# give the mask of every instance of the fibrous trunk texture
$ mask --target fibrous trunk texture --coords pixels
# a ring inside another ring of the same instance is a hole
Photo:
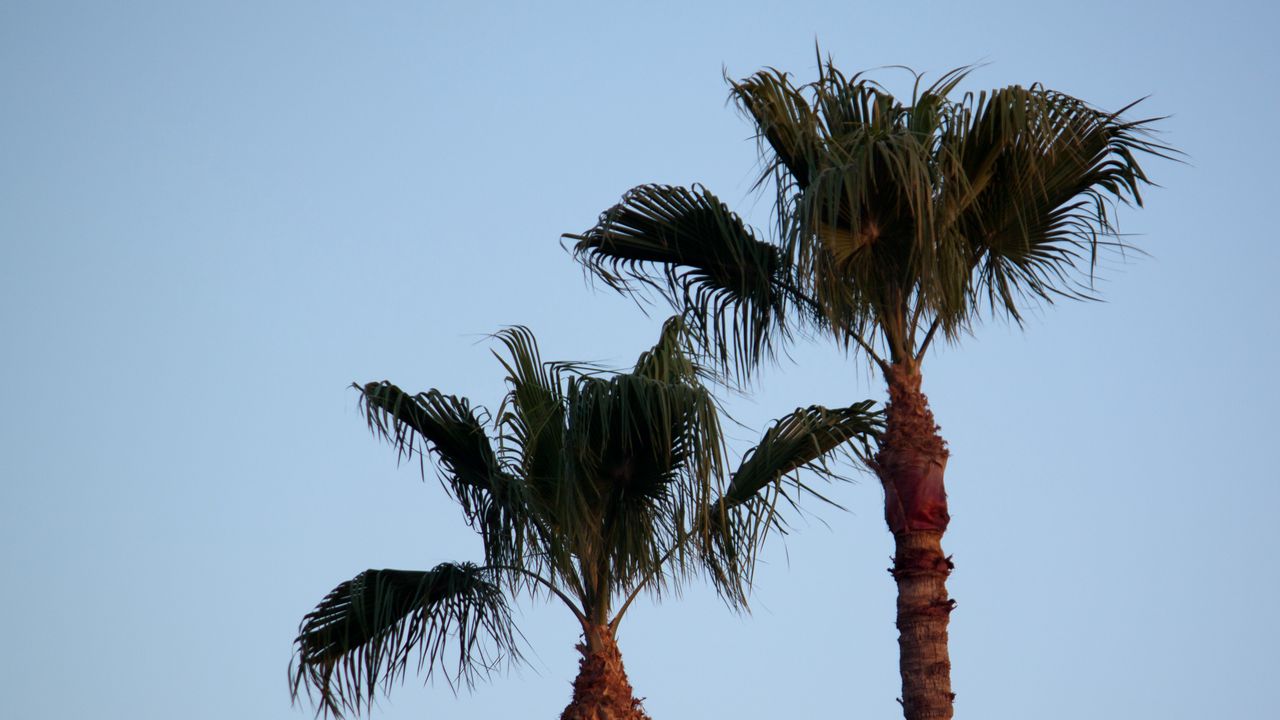
[[[886,429],[873,465],[885,489],[887,523],[895,538],[894,565],[890,570],[898,586],[897,623],[899,634],[903,709],[906,720],[928,720],[951,719],[953,714],[947,627],[954,602],[948,597],[945,582],[953,566],[950,559],[942,553],[941,539],[950,520],[943,480],[948,454],[920,385],[918,369],[895,366],[887,374],[890,397],[886,412]]]
[[[624,669],[621,656],[614,638],[606,627],[588,629],[583,643],[576,646],[582,654],[578,675],[574,682],[572,701],[562,714],[561,720],[651,720],[644,712],[640,701],[635,698]]]

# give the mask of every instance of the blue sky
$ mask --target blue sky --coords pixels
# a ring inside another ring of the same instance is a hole
[[[1106,260],[1098,284],[1107,301],[1035,311],[1022,331],[997,321],[929,359],[924,384],[953,453],[948,474],[953,520],[944,548],[954,554],[952,650],[958,717],[1013,718],[1270,716],[1278,645],[1274,451],[1279,250],[1266,213],[1274,202],[1277,11],[1260,3],[681,3],[13,2],[0,3],[0,371],[0,556],[7,638],[0,660],[5,716],[25,718],[308,718],[310,707],[290,708],[285,675],[297,622],[331,587],[368,567],[420,568],[479,556],[478,542],[433,481],[424,483],[364,430],[349,383],[387,378],[410,390],[436,387],[495,407],[503,387],[484,335],[516,322],[534,329],[547,356],[626,364],[653,340],[662,317],[588,286],[557,238],[586,227],[633,184],[703,182],[759,227],[768,228],[769,200],[750,191],[758,163],[748,124],[727,106],[725,81],[771,65],[811,79],[815,38],[846,72],[901,63],[933,74],[980,61],[966,89],[1041,82],[1111,109],[1148,95],[1137,114],[1162,116],[1163,139],[1189,154],[1187,165],[1153,161],[1146,209],[1120,212],[1120,225],[1148,255]],[[633,684],[654,718],[898,717],[894,597],[878,483],[865,477],[832,493],[852,512],[822,510],[766,552],[750,617],[728,614],[707,587],[631,611],[619,637]],[[561,607],[524,602],[518,608],[533,664],[459,695],[411,679],[375,709],[376,718],[556,716],[568,700],[577,629]],[[756,395],[730,401],[744,440],[798,404],[840,405],[882,393],[865,364],[815,342],[761,377]],[[906,89],[906,74],[880,70],[884,83]]]

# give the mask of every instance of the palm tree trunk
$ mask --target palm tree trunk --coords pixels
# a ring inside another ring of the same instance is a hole
[[[895,538],[894,565],[890,570],[898,586],[897,625],[899,631],[902,704],[906,720],[945,720],[953,717],[947,626],[954,603],[948,596],[945,583],[953,566],[950,559],[942,553],[941,540],[950,519],[943,480],[948,453],[921,387],[918,367],[900,362],[886,372],[889,389],[886,429],[873,465],[885,489],[887,523]]]
[[[624,669],[621,656],[612,633],[607,626],[600,625],[584,628],[584,642],[576,647],[583,656],[580,662],[578,677],[574,680],[573,699],[561,716],[561,720],[650,720],[642,708],[640,700],[635,699]]]

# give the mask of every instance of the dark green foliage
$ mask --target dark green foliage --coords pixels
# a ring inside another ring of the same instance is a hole
[[[456,644],[456,664],[448,678],[468,684],[494,667],[501,657],[517,657],[514,628],[502,592],[548,592],[563,602],[585,627],[615,627],[632,600],[645,590],[655,596],[704,571],[731,605],[743,605],[756,546],[776,521],[774,502],[789,491],[782,484],[789,476],[796,491],[808,489],[795,474],[802,468],[827,479],[835,475],[821,458],[846,440],[866,440],[881,427],[868,402],[838,412],[812,407],[780,420],[729,478],[716,402],[701,380],[707,374],[686,350],[693,336],[680,318],[665,323],[658,344],[640,355],[632,371],[610,375],[582,364],[543,362],[531,332],[518,326],[497,334],[508,391],[493,418],[465,400],[433,390],[411,396],[388,381],[357,386],[370,430],[392,443],[401,459],[432,457],[443,485],[483,540],[485,566],[442,564],[429,573],[371,570],[338,587],[302,622],[293,677],[295,697],[302,686],[319,696],[320,712],[338,714],[371,704],[374,691],[402,678],[412,652],[429,675]]]
[[[1034,85],[952,97],[969,69],[954,70],[926,88],[918,76],[909,103],[897,99],[877,83],[859,75],[845,76],[827,61],[815,82],[797,86],[787,74],[768,68],[732,85],[731,98],[755,125],[766,165],[757,186],[775,185],[778,240],[763,243],[707,189],[648,185],[634,188],[591,229],[576,236],[575,254],[591,272],[619,291],[631,292],[655,285],[687,316],[713,331],[703,336],[724,369],[747,370],[770,351],[770,332],[805,322],[861,347],[881,362],[918,362],[937,329],[953,340],[983,314],[1001,314],[1020,322],[1023,302],[1087,297],[1100,249],[1124,247],[1110,219],[1111,204],[1141,204],[1140,187],[1148,182],[1138,156],[1170,157],[1174,151],[1150,139],[1151,119],[1133,120],[1098,110],[1071,96]]]
[[[778,248],[757,239],[751,230],[717,198],[701,186],[687,188],[651,185],[634,188],[616,205],[603,213],[598,224],[583,235],[566,235],[578,241],[574,252],[609,286],[620,291],[632,290],[628,278],[663,292],[674,306],[698,306],[703,312],[688,316],[699,322],[699,332],[715,340],[710,346],[722,348],[719,357],[722,363],[729,362],[729,347],[735,349],[734,357],[754,357],[766,352],[771,331],[781,328],[786,294],[785,260]],[[658,264],[665,275],[661,283],[646,273],[647,264]]]
[[[339,715],[371,703],[375,687],[385,689],[402,677],[416,650],[418,669],[429,676],[437,666],[446,667],[447,643],[455,647],[457,655],[450,681],[471,684],[477,671],[490,671],[502,656],[519,657],[506,600],[500,588],[491,581],[492,572],[469,564],[444,563],[430,571],[368,570],[332,590],[316,609],[306,615],[299,630],[293,684],[295,695],[301,682],[318,692],[322,711]]]

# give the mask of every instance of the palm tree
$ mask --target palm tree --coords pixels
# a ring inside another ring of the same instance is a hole
[[[815,82],[798,86],[784,73],[769,68],[731,85],[731,98],[756,127],[764,168],[756,187],[776,186],[777,240],[766,243],[707,188],[645,185],[634,188],[575,241],[574,254],[597,277],[619,292],[641,294],[653,288],[691,319],[729,376],[746,375],[796,328],[809,327],[865,354],[880,370],[888,386],[887,425],[872,463],[885,491],[885,518],[897,544],[892,572],[897,584],[903,709],[909,720],[953,717],[947,630],[952,604],[944,584],[953,566],[940,544],[950,518],[943,481],[948,452],[921,386],[921,361],[937,336],[954,342],[986,315],[1004,315],[1019,323],[1027,303],[1091,297],[1091,277],[1100,250],[1125,248],[1110,220],[1115,205],[1141,204],[1140,187],[1149,182],[1137,159],[1142,154],[1169,157],[1171,150],[1151,140],[1150,120],[1124,120],[1121,112],[1103,112],[1076,98],[1035,85],[950,97],[969,70],[954,70],[926,88],[918,75],[908,104],[867,78],[841,74],[828,59]]]
[[[318,698],[320,712],[336,715],[370,706],[378,686],[385,690],[404,674],[415,652],[419,669],[442,669],[451,684],[467,683],[520,654],[507,598],[520,592],[557,598],[572,612],[582,628],[581,660],[571,702],[561,717],[570,720],[646,718],[628,682],[616,643],[617,626],[641,591],[657,596],[705,572],[730,604],[742,607],[756,549],[771,527],[779,525],[775,502],[808,489],[795,474],[807,468],[828,479],[834,474],[823,458],[835,448],[866,442],[881,424],[869,401],[836,411],[818,407],[799,409],[773,424],[727,479],[717,404],[699,379],[704,372],[682,348],[689,340],[682,320],[669,319],[656,346],[641,355],[631,372],[609,376],[582,364],[541,361],[534,337],[523,327],[499,332],[509,390],[494,419],[496,440],[485,432],[488,415],[465,400],[433,390],[412,396],[386,381],[358,387],[370,429],[392,443],[402,459],[433,457],[443,485],[482,540],[484,556],[481,563],[444,563],[428,571],[368,570],[335,588],[300,624],[292,675],[295,700],[301,687]]]

